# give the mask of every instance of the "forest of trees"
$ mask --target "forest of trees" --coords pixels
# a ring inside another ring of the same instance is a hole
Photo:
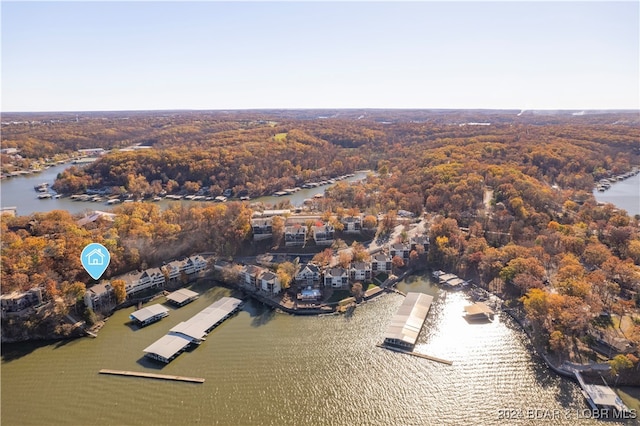
[[[316,119],[312,110],[298,114],[285,112],[134,114],[126,119],[90,117],[75,123],[3,126],[3,146],[18,146],[25,155],[48,155],[82,148],[101,147],[114,150],[86,168],[72,168],[61,174],[54,187],[67,194],[92,188],[115,187],[142,197],[162,191],[192,193],[204,189],[217,196],[226,188],[255,197],[325,176],[329,177],[366,168],[376,171],[364,181],[353,184],[340,182],[327,191],[322,205],[328,210],[355,209],[370,217],[405,210],[420,215],[426,212],[432,219],[428,265],[470,277],[508,298],[525,313],[541,343],[560,352],[585,335],[589,326],[603,311],[624,315],[637,311],[640,284],[640,216],[632,217],[611,205],[599,206],[591,194],[596,180],[627,171],[640,164],[640,129],[637,114],[549,115],[536,116],[501,113],[368,112],[364,119],[350,111],[335,117]],[[250,237],[251,211],[246,202],[184,207],[177,204],[163,212],[153,204],[133,203],[118,207],[115,222],[99,221],[81,228],[68,213],[58,211],[26,217],[2,218],[2,293],[42,285],[50,297],[61,293],[72,299],[82,288],[79,252],[89,241],[107,245],[113,257],[107,275],[159,264],[164,259],[203,250],[233,256]],[[135,144],[149,145],[151,149],[123,152],[114,149]],[[628,338],[640,343],[640,327],[635,325]],[[491,121],[484,126],[462,125],[467,121]]]
[[[597,114],[581,116],[525,115],[518,117],[509,114],[458,112],[443,113],[411,111],[387,113],[373,111],[365,112],[371,119],[353,120],[347,110],[323,119],[295,119],[295,112],[175,113],[152,114],[134,113],[124,116],[115,113],[57,122],[45,121],[3,126],[3,147],[18,147],[25,158],[43,158],[84,148],[105,148],[113,151],[89,167],[72,169],[62,174],[54,186],[61,193],[81,192],[89,188],[106,188],[151,196],[163,191],[193,193],[203,189],[214,196],[229,188],[252,197],[266,194],[322,177],[331,177],[359,169],[378,169],[391,180],[387,186],[397,189],[384,203],[404,201],[399,208],[418,210],[421,205],[451,213],[473,210],[480,202],[458,197],[481,184],[494,185],[496,180],[534,179],[540,183],[589,192],[598,178],[627,169],[640,152],[637,135],[637,118],[632,114]],[[464,126],[465,120],[492,121],[490,126]],[[152,149],[122,152],[117,150],[132,145],[148,146]]]
[[[202,251],[214,252],[222,256],[235,254],[239,247],[249,237],[251,212],[246,204],[237,202],[186,207],[176,203],[162,212],[156,204],[146,203],[126,203],[114,210],[117,216],[114,222],[102,218],[80,227],[74,217],[67,212],[58,210],[26,216],[14,217],[3,215],[1,224],[2,240],[2,294],[16,290],[24,291],[35,286],[43,287],[50,298],[72,290],[70,286],[88,285],[85,272],[80,262],[80,253],[85,246],[92,242],[103,244],[111,253],[111,261],[103,279],[130,271],[160,265],[165,261]]]

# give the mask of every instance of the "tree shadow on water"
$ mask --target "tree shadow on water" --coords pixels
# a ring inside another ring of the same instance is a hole
[[[58,349],[75,342],[80,338],[75,338],[73,339],[68,339],[60,340],[55,343],[54,349]]]
[[[248,313],[252,319],[251,324],[252,327],[258,327],[262,326],[266,324],[274,318],[276,314],[275,310],[257,301],[253,300],[248,300],[244,305],[242,310]]]
[[[15,343],[3,343],[1,346],[1,355],[3,362],[8,362],[16,360],[28,355],[38,349],[46,346],[59,344],[61,341],[49,340],[44,340],[42,341],[23,342]]]
[[[265,309],[263,312],[258,315],[253,317],[251,324],[252,327],[259,327],[264,325],[271,321],[275,316],[276,314],[274,310],[270,309]]]

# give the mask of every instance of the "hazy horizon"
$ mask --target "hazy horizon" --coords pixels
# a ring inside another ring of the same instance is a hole
[[[529,2],[513,1],[491,2],[214,2],[28,2],[2,1],[2,112],[47,112],[308,109],[571,110],[640,110],[640,6],[638,2]]]

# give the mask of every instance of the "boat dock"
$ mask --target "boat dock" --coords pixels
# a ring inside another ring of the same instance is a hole
[[[181,376],[139,372],[127,371],[122,370],[100,369],[99,374],[113,375],[135,377],[147,378],[164,380],[177,381],[196,383],[204,383],[205,379],[203,378],[198,378]]]
[[[413,292],[409,292],[397,312],[392,319],[384,335],[384,345],[397,347],[409,351],[414,347],[428,313],[433,300],[433,296],[421,293]]]
[[[582,393],[591,409],[598,412],[611,412],[620,414],[625,419],[624,414],[630,412],[629,408],[625,405],[619,396],[607,385],[601,385],[587,384],[582,377],[581,372],[574,368],[568,368],[574,374],[582,389]]]
[[[492,321],[494,317],[495,313],[489,306],[482,302],[478,302],[471,305],[463,307],[466,313],[465,318],[470,321],[478,321],[483,320]]]
[[[192,345],[198,345],[204,341],[206,335],[240,309],[243,302],[239,299],[231,297],[223,297],[188,320],[180,323],[171,329],[169,333],[144,349],[145,356],[166,363],[170,362],[187,348]]]
[[[380,348],[387,349],[392,351],[401,353],[433,361],[448,365],[452,365],[454,363],[451,361],[429,355],[416,352],[406,350],[395,347],[382,344],[375,345]]]
[[[130,314],[129,319],[137,323],[141,328],[152,323],[159,321],[163,318],[169,315],[169,310],[163,306],[159,304],[154,304],[141,309],[134,312]]]
[[[178,307],[181,307],[195,300],[199,297],[199,294],[193,291],[184,288],[173,292],[166,296],[167,300]]]

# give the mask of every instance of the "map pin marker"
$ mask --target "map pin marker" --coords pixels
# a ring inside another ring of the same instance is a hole
[[[110,255],[107,249],[102,245],[98,243],[91,243],[84,248],[81,254],[81,263],[85,269],[93,279],[98,280],[104,273],[110,262]]]

